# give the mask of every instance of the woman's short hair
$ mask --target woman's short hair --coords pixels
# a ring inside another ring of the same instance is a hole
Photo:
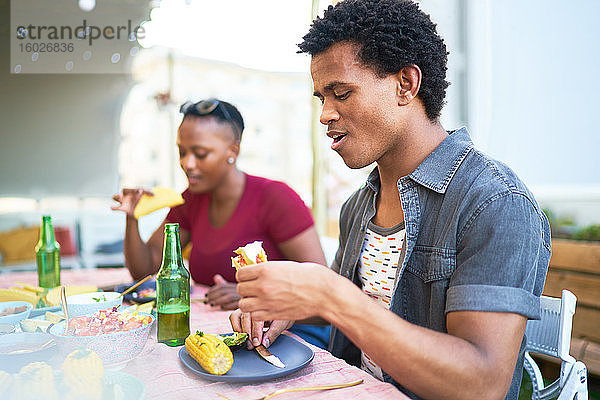
[[[183,120],[192,116],[200,117],[211,116],[222,122],[228,123],[232,126],[236,141],[241,141],[242,134],[244,129],[244,121],[242,115],[236,107],[230,103],[216,98],[209,98],[211,99],[202,100],[196,103],[189,101],[183,104],[180,108],[180,112],[184,114]]]

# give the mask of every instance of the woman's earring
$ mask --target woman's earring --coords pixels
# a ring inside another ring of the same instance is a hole
[[[235,160],[234,157],[229,157],[227,160],[228,164],[233,164]]]

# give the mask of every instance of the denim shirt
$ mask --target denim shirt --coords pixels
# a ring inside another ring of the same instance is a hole
[[[540,319],[540,299],[550,258],[550,227],[533,196],[512,170],[502,163],[492,159],[475,148],[466,129],[462,128],[450,134],[410,175],[398,179],[397,185],[405,218],[406,240],[390,307],[391,311],[411,323],[446,333],[446,313],[457,311],[480,311],[517,313],[531,319]],[[339,246],[332,267],[338,273],[360,286],[357,276],[362,242],[369,222],[376,213],[376,200],[380,183],[377,167],[370,175],[366,184],[346,201],[341,209]],[[329,349],[333,354],[354,365],[359,365],[360,351],[337,328],[332,327]],[[517,399],[522,373],[525,339],[523,339],[507,399]],[[397,384],[384,370],[384,380],[393,383],[412,398],[419,398]]]

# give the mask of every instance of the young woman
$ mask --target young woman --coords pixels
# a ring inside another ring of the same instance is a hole
[[[237,108],[229,103],[215,98],[194,103],[186,103],[181,108],[183,119],[178,130],[177,141],[180,157],[180,165],[188,179],[188,188],[183,192],[184,204],[172,208],[161,225],[146,242],[141,239],[137,221],[133,215],[136,204],[145,191],[141,189],[124,189],[112,198],[119,203],[112,209],[126,212],[126,227],[124,245],[126,264],[134,280],[157,272],[161,262],[164,224],[176,222],[180,224],[180,239],[182,247],[192,244],[189,266],[192,279],[197,283],[211,286],[207,295],[207,303],[222,309],[236,309],[240,296],[236,293],[235,271],[231,266],[231,257],[234,249],[256,240],[261,240],[270,260],[289,260],[304,262],[326,263],[310,211],[295,192],[284,183],[246,174],[236,166],[244,124],[243,119]]]

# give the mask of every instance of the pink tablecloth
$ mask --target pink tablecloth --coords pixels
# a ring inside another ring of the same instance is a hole
[[[126,365],[122,371],[137,377],[146,385],[146,399],[176,399],[180,400],[193,399],[223,399],[222,395],[232,400],[257,399],[278,389],[286,388],[335,384],[363,379],[364,383],[354,387],[325,391],[287,393],[275,398],[288,399],[326,399],[330,400],[361,399],[404,399],[408,398],[391,385],[380,381],[363,371],[335,357],[328,352],[305,342],[315,353],[313,361],[306,367],[288,376],[254,384],[231,384],[205,380],[188,370],[178,359],[179,347],[173,348],[157,343],[155,336],[151,337],[140,355]],[[102,286],[129,282],[131,279],[126,269],[84,269],[63,271],[61,275],[62,284],[91,284]],[[191,329],[212,333],[231,331],[228,319],[229,312],[219,311],[207,305],[192,302],[191,317]],[[0,287],[7,287],[18,281],[33,284],[37,284],[37,275],[33,272],[0,274]],[[194,286],[191,298],[202,298],[206,290],[204,286]]]

